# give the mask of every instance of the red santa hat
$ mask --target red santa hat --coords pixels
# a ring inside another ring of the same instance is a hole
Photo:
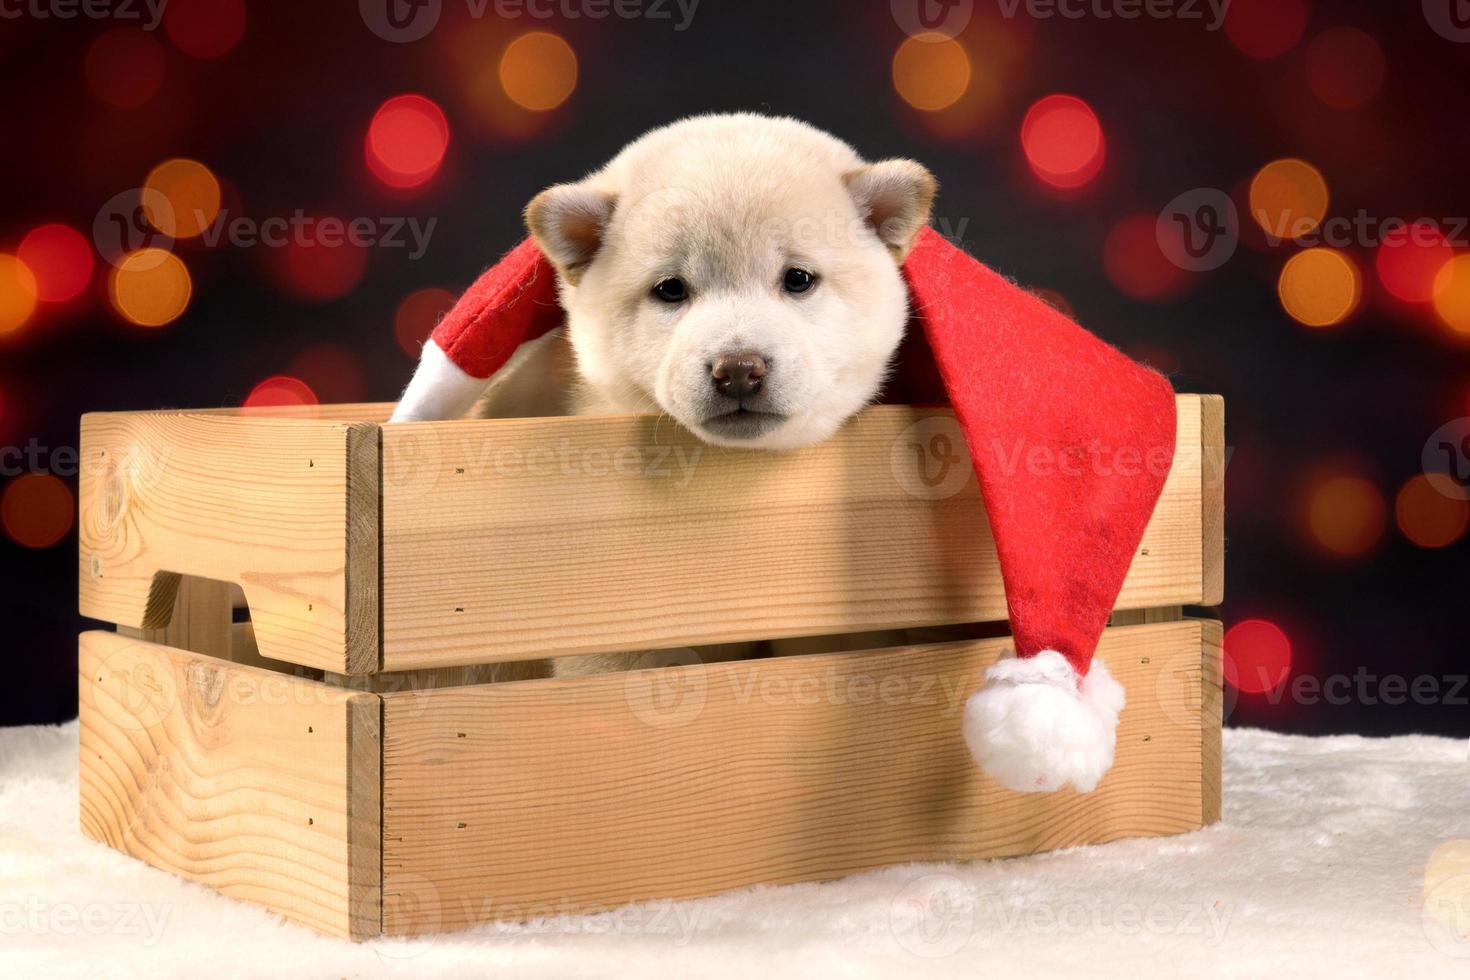
[[[1117,718],[1124,705],[1124,690],[1093,655],[1164,484],[1175,445],[1175,399],[1168,380],[1124,356],[1046,303],[992,271],[926,227],[903,264],[911,304],[969,448],[997,549],[1014,641],[1014,655],[994,665],[965,709],[964,736],[981,767],[1001,784],[1017,791],[1051,791],[1067,785],[1089,792],[1112,764]],[[455,418],[468,411],[492,377],[521,345],[562,324],[554,268],[529,238],[477,281],[436,328],[393,420]]]

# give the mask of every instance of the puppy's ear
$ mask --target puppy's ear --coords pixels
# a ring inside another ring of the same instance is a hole
[[[590,186],[584,183],[555,185],[540,193],[528,205],[525,212],[526,224],[538,245],[565,280],[575,284],[602,245],[604,233],[616,203],[616,195]]]
[[[928,170],[916,162],[904,159],[893,159],[870,164],[845,174],[843,179],[859,211],[900,263],[906,258],[918,233],[928,222],[932,204],[938,188],[937,181]]]

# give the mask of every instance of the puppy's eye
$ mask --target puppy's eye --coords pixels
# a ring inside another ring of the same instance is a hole
[[[786,271],[783,278],[783,289],[789,293],[800,294],[808,291],[816,284],[816,276],[811,272],[798,268],[791,268]]]
[[[682,302],[688,298],[688,293],[686,285],[681,279],[673,277],[662,280],[654,286],[653,293],[656,298],[665,303],[674,304]]]

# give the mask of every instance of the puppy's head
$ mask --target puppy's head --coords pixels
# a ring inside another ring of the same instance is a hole
[[[581,183],[552,186],[527,207],[527,222],[539,245],[556,267],[579,373],[601,404],[632,411],[658,408],[711,443],[775,449],[794,448],[823,440],[876,395],[903,333],[909,306],[899,267],[928,216],[936,185],[924,167],[905,159],[865,164],[847,144],[795,120],[742,115],[697,117],[651,132]]]

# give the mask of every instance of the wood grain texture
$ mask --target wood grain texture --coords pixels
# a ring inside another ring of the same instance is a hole
[[[1099,652],[1130,694],[1118,731],[1117,763],[1093,794],[1017,794],[1002,790],[976,770],[960,735],[962,705],[1009,641],[985,640],[901,649],[674,668],[572,680],[546,680],[384,695],[384,932],[413,934],[556,911],[605,908],[638,899],[690,897],[748,885],[822,879],[894,863],[995,857],[1136,836],[1174,834],[1199,827],[1208,817],[1203,784],[1203,625],[1194,621],[1108,630]]]
[[[975,481],[962,454],[949,479],[934,449],[936,435],[962,446],[951,412],[884,405],[864,412],[821,446],[792,453],[764,454],[708,447],[670,423],[642,416],[517,420],[474,420],[394,425],[382,429],[383,501],[383,670],[401,670],[616,650],[630,650],[1005,619],[1005,605],[995,550]],[[1202,602],[1201,398],[1180,396],[1176,461],[1117,604],[1125,610]]]
[[[1202,464],[1201,468],[1202,490],[1202,605],[1213,606],[1223,602],[1225,591],[1225,480],[1228,456],[1225,440],[1225,410],[1223,397],[1215,395],[1200,396]]]
[[[377,426],[368,423],[247,417],[206,413],[150,412],[88,415],[83,418],[79,536],[80,611],[83,615],[132,628],[167,628],[180,576],[188,575],[235,583],[244,589],[262,656],[352,674],[378,668],[376,542]]]
[[[1222,771],[1223,761],[1223,712],[1225,689],[1223,670],[1223,626],[1218,620],[1199,620],[1203,644],[1201,721],[1203,758],[1203,821],[1207,826],[1221,820],[1223,787]]]
[[[380,699],[272,672],[227,663],[111,633],[89,632],[80,636],[80,819],[85,834],[155,866],[206,884],[230,896],[254,901],[324,932],[357,938],[380,933]]]

